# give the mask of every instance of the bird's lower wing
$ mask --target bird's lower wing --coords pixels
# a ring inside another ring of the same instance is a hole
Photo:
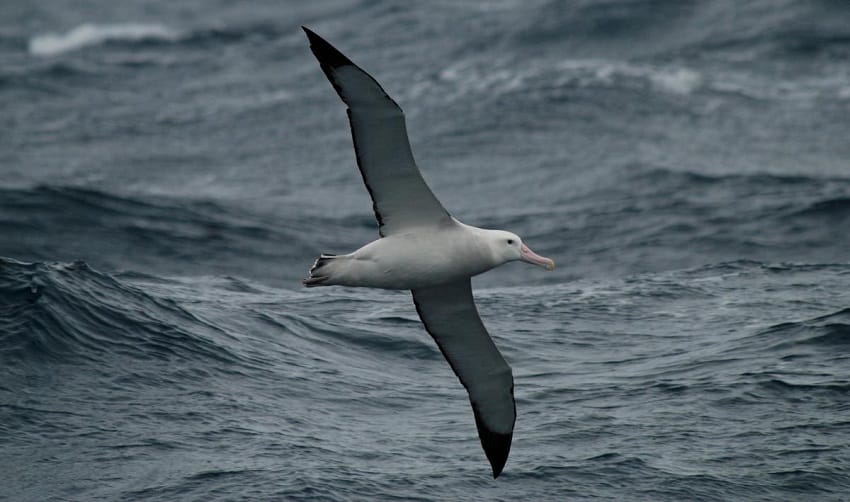
[[[513,379],[511,369],[500,353],[487,332],[479,316],[473,299],[470,279],[466,279],[438,286],[413,290],[413,298],[419,315],[427,330],[434,339],[457,376],[468,392],[481,442],[496,477],[501,473],[509,454],[516,415],[513,393]]]

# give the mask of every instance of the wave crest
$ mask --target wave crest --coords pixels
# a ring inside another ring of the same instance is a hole
[[[134,41],[149,40],[170,42],[176,40],[181,36],[178,32],[162,24],[125,23],[121,24],[93,24],[87,23],[78,26],[63,34],[57,34],[53,33],[35,36],[29,40],[28,48],[30,53],[37,56],[51,56],[77,50],[89,46],[98,45],[110,41]]]
[[[238,357],[213,340],[220,335],[220,330],[187,311],[174,302],[152,296],[137,288],[119,281],[107,274],[95,271],[81,261],[69,263],[26,263],[0,257],[0,345],[4,348],[1,355],[5,365],[12,366],[32,361],[50,361],[100,360],[117,355],[139,360],[190,360],[198,357],[220,362],[234,362]]]

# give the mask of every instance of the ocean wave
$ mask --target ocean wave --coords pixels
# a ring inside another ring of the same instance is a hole
[[[129,42],[146,41],[160,41],[171,42],[180,38],[179,32],[161,24],[126,23],[122,24],[93,24],[87,23],[78,26],[63,34],[52,33],[34,36],[29,41],[28,48],[30,53],[37,56],[52,56],[112,41],[125,41]]]
[[[778,378],[771,378],[757,382],[758,386],[763,389],[782,395],[796,394],[809,395],[818,392],[830,394],[845,395],[850,391],[850,383],[798,383]]]
[[[121,194],[100,190],[70,186],[40,185],[34,187],[0,188],[0,233],[16,234],[17,239],[0,241],[0,254],[29,261],[72,260],[83,259],[100,269],[113,270],[127,269],[169,275],[205,274],[236,275],[272,281],[284,281],[296,284],[303,270],[282,269],[268,264],[300,258],[304,260],[303,269],[308,268],[310,260],[320,251],[312,241],[298,232],[297,215],[265,215],[206,199],[185,200],[163,196]],[[330,220],[322,224],[344,233],[343,222]]]
[[[82,24],[64,33],[49,33],[32,36],[27,43],[28,52],[35,56],[56,56],[90,47],[98,46],[110,43],[133,44],[148,43],[173,44],[185,44],[189,46],[202,46],[212,44],[227,44],[246,40],[265,41],[280,37],[284,29],[271,23],[261,22],[238,24],[232,26],[222,25],[205,26],[192,29],[180,30],[161,23],[129,23],[102,24],[88,23]]]
[[[794,213],[793,216],[817,217],[818,218],[843,219],[850,218],[850,197],[835,197],[833,198],[826,198],[813,202],[807,207]]]
[[[662,167],[653,167],[635,173],[631,178],[637,182],[646,182],[654,185],[660,182],[666,182],[684,186],[693,185],[703,185],[732,183],[739,184],[751,184],[779,186],[797,186],[815,183],[816,184],[828,182],[848,182],[850,178],[819,176],[810,176],[798,174],[789,175],[777,174],[766,172],[736,173],[708,173]]]
[[[461,100],[471,95],[486,94],[489,100],[517,92],[526,93],[531,92],[559,94],[564,88],[592,89],[607,88],[648,91],[677,96],[687,96],[698,90],[704,83],[704,76],[694,69],[679,65],[642,63],[602,59],[565,59],[559,60],[539,59],[495,62],[489,59],[463,60],[452,64],[441,70],[436,76],[436,80],[420,82],[412,86],[406,99],[415,99],[424,94],[435,92],[445,95],[447,85],[450,99]]]
[[[629,57],[628,53],[617,52],[560,58],[550,54],[537,54],[533,57],[522,57],[521,52],[512,56],[472,53],[455,61],[436,73],[436,78],[413,83],[408,91],[413,99],[429,92],[457,100],[466,99],[470,94],[498,98],[516,93],[541,93],[548,99],[558,101],[564,99],[565,90],[599,90],[608,89],[642,93],[650,93],[669,98],[698,95],[712,98],[811,103],[819,99],[846,100],[849,95],[846,70],[832,66],[815,67],[793,72],[782,78],[777,78],[776,70],[763,74],[750,68],[744,69],[736,66],[711,67],[693,57],[716,52],[730,53],[738,57],[751,53],[747,58],[761,65],[769,64],[771,51],[796,51],[805,50],[835,54],[850,47],[846,42],[850,35],[835,34],[819,37],[809,34],[775,30],[741,39],[726,34],[714,34],[706,40],[692,40],[677,46],[674,42],[657,57]]]
[[[619,61],[593,60],[566,60],[555,66],[564,72],[569,82],[575,82],[581,87],[633,87],[638,86],[643,87],[648,86],[656,90],[682,95],[688,95],[695,91],[703,83],[704,77],[697,71],[683,66],[641,64]]]
[[[813,347],[834,348],[850,346],[850,308],[846,308],[833,313],[802,321],[782,323],[769,327],[756,336],[774,341],[771,349],[787,349],[804,346]]]
[[[76,362],[107,359],[116,356],[140,360],[183,360],[208,359],[217,364],[235,362],[238,357],[214,339],[222,334],[219,329],[184,309],[173,301],[152,296],[137,288],[91,268],[83,262],[61,263],[26,263],[0,257],[0,344],[4,348],[1,355],[6,366],[18,366],[33,361]]]
[[[726,53],[734,60],[748,60],[753,61],[769,59],[804,58],[812,61],[820,57],[836,60],[850,58],[850,35],[846,23],[836,22],[840,17],[837,13],[813,9],[809,11],[805,7],[791,10],[788,15],[780,17],[766,16],[761,23],[750,24],[747,29],[734,29],[738,22],[752,23],[751,19],[743,18],[715,31],[710,31],[710,36],[701,40],[691,48]]]

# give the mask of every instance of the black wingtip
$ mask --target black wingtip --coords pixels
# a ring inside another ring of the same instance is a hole
[[[493,478],[496,479],[501,473],[507,461],[510,451],[512,440],[512,432],[506,433],[498,433],[491,430],[486,426],[480,418],[477,409],[473,406],[476,423],[481,443],[493,472]]]
[[[479,434],[482,445],[486,455],[491,465],[494,479],[498,478],[502,471],[507,461],[509,455],[512,439],[512,434],[501,434],[483,430],[479,430]]]
[[[305,26],[301,26],[307,37],[310,43],[310,47],[312,51],[321,64],[326,65],[332,68],[336,68],[342,66],[353,65],[351,60],[314,32]]]

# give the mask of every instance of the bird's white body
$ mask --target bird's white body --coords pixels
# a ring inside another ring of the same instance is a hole
[[[520,259],[519,253],[502,252],[508,240],[519,242],[519,238],[507,232],[483,229],[463,224],[453,218],[445,224],[415,228],[405,233],[394,234],[371,242],[350,254],[333,256],[318,272],[329,278],[321,284],[408,290],[429,287],[480,274],[497,266],[512,258]]]

